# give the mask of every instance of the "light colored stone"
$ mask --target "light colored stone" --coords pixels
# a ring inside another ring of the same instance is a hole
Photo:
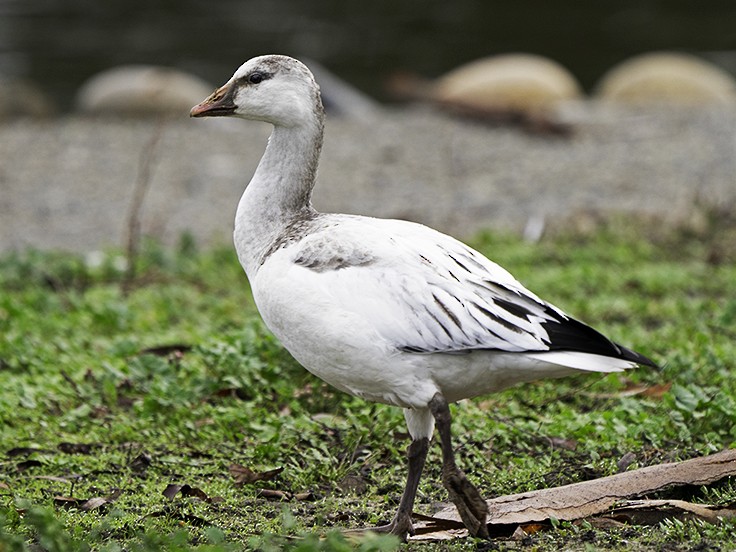
[[[432,97],[436,102],[487,111],[512,110],[526,112],[543,110],[554,106],[562,101],[580,98],[582,94],[579,84],[569,71],[556,62],[540,56],[528,54],[504,54],[481,59],[468,63],[448,73],[437,80],[432,91]]]
[[[79,110],[86,113],[105,114],[145,115],[154,113],[173,114],[188,114],[190,109],[213,91],[215,87],[199,78],[173,68],[143,65],[128,65],[109,69],[94,76],[84,83],[77,94],[76,103]]]
[[[671,52],[655,52],[634,57],[614,67],[603,76],[596,88],[596,93],[599,98],[608,101],[636,104],[716,104],[720,105],[736,103],[736,79],[720,68],[700,58],[687,54]]]

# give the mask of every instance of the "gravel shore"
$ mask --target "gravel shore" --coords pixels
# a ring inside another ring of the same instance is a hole
[[[388,109],[370,120],[352,120],[329,117],[314,204],[320,210],[416,220],[462,238],[491,227],[521,231],[531,220],[557,226],[581,213],[621,211],[655,214],[672,223],[689,215],[694,199],[707,203],[736,205],[736,108],[640,109],[583,104],[566,108],[563,118],[575,128],[571,138],[532,135],[514,127],[494,127],[455,119],[421,108]],[[131,200],[146,151],[152,154],[150,186],[141,215],[142,231],[166,243],[175,243],[184,231],[191,232],[200,244],[229,243],[235,209],[240,195],[261,157],[270,129],[267,125],[233,120],[191,120],[184,115],[159,125],[154,121],[70,117],[45,121],[21,120],[0,125],[0,252],[30,247],[84,252],[124,244]],[[158,131],[161,136],[151,152],[152,139]]]

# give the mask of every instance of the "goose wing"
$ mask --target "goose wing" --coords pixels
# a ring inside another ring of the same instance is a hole
[[[575,320],[523,287],[509,272],[459,241],[423,226],[402,221],[342,216],[339,223],[309,234],[292,249],[292,262],[306,270],[304,277],[318,279],[319,287],[339,301],[344,308],[359,313],[376,332],[398,350],[413,353],[461,353],[476,350],[492,350],[512,352],[577,351],[649,364],[646,359],[612,342],[588,326]]]

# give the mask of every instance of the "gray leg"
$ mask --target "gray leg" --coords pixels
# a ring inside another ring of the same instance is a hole
[[[434,396],[429,405],[435,420],[440,437],[443,457],[442,480],[451,500],[455,505],[464,524],[472,536],[484,538],[489,538],[487,524],[488,506],[478,491],[468,480],[464,473],[457,467],[451,441],[451,414],[446,400],[439,393]]]
[[[413,441],[408,448],[407,454],[408,458],[408,473],[406,485],[400,501],[398,510],[393,520],[389,525],[373,529],[380,532],[388,532],[393,534],[405,541],[408,535],[413,534],[413,528],[411,516],[420,479],[429,446],[429,438],[422,438]]]

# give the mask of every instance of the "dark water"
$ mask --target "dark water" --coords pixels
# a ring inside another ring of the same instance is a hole
[[[517,51],[538,53],[555,59],[570,69],[587,89],[609,68],[630,55],[652,50],[671,49],[697,53],[736,73],[736,0],[689,1],[681,0],[593,0],[474,1],[470,0],[315,0],[0,0],[0,75],[27,76],[39,83],[63,107],[69,106],[75,89],[91,74],[120,63],[145,63],[175,66],[220,84],[247,58],[264,53],[282,53],[314,59],[373,96],[385,100],[384,78],[400,68],[434,77],[468,60],[494,53]]]

